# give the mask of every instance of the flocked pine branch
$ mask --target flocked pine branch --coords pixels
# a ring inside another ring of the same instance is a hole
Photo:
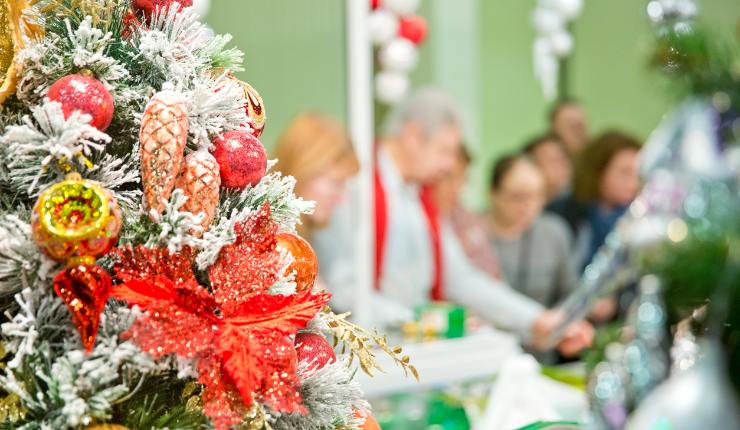
[[[269,204],[272,218],[279,224],[281,229],[285,231],[295,231],[295,226],[300,220],[300,215],[313,212],[314,203],[295,196],[293,192],[296,181],[292,176],[283,176],[277,171],[264,176],[257,185],[245,189],[239,192],[222,191],[222,201],[219,207],[219,213],[209,229],[203,236],[203,249],[196,258],[197,267],[202,270],[214,263],[222,247],[232,244],[236,239],[234,232],[235,225],[245,221],[266,202]],[[268,169],[275,164],[271,160],[268,164]]]
[[[91,117],[78,111],[73,112],[66,120],[59,102],[47,101],[31,109],[33,117],[25,116],[22,125],[8,126],[0,139],[3,146],[2,160],[7,166],[9,179],[12,185],[32,196],[37,195],[41,190],[63,178],[73,168],[83,172],[93,167],[90,159],[95,153],[103,150],[104,144],[110,142],[110,137],[89,124]]]
[[[251,121],[247,116],[244,108],[246,101],[244,91],[237,82],[224,75],[213,78],[204,75],[193,80],[192,90],[187,92],[184,97],[188,102],[188,118],[189,132],[197,147],[210,146],[210,136],[218,135],[226,131],[238,129],[252,131],[248,125]]]
[[[31,225],[15,214],[5,214],[0,216],[0,297],[4,298],[12,295],[25,288],[45,288],[58,268],[58,264],[41,253],[36,246],[31,236]]]
[[[364,394],[358,382],[353,379],[354,372],[348,362],[338,360],[317,369],[313,362],[301,361],[298,366],[298,373],[301,379],[301,386],[300,391],[303,403],[309,410],[309,414],[278,414],[273,412],[270,414],[273,418],[272,426],[274,430],[291,430],[295,429],[310,430],[344,429],[353,430],[360,428],[362,420],[355,417],[356,412],[365,413],[369,412],[370,406],[364,399]]]
[[[152,210],[149,215],[153,222],[159,226],[159,232],[157,236],[150,237],[146,244],[147,247],[166,247],[172,254],[181,251],[185,246],[195,249],[202,249],[204,242],[197,236],[204,231],[201,223],[205,214],[201,213],[196,215],[186,211],[180,211],[180,209],[185,203],[188,197],[179,189],[175,189],[170,197],[170,201],[165,203],[165,207],[161,215]]]

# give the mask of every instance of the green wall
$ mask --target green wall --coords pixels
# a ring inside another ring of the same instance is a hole
[[[236,75],[253,85],[263,97],[268,118],[265,131],[261,140],[270,149],[278,135],[296,113],[308,110],[318,110],[332,114],[346,121],[345,24],[344,0],[325,0],[315,1],[293,0],[213,0],[206,20],[216,33],[230,33],[234,37],[232,44],[239,47],[245,54],[245,71]]]

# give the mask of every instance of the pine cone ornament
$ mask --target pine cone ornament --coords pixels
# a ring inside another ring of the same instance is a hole
[[[183,166],[176,183],[176,188],[181,188],[188,199],[181,209],[196,214],[203,212],[205,216],[201,224],[204,232],[208,229],[215,215],[219,199],[220,180],[219,165],[213,155],[205,150],[199,150],[188,155],[184,160]]]
[[[188,127],[186,111],[184,103],[178,99],[175,93],[168,91],[160,91],[150,100],[144,112],[140,131],[141,173],[145,202],[147,207],[161,213],[173,189],[183,161],[185,144],[187,139]]]

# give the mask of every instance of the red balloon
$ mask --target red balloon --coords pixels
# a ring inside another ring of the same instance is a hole
[[[377,9],[382,6],[382,0],[371,0],[370,3],[371,9],[373,10]]]
[[[332,363],[336,361],[336,356],[332,347],[323,335],[307,332],[301,332],[296,335],[295,342],[297,357],[299,362],[304,361],[308,362],[311,366],[310,370],[317,370],[322,368],[327,364]]]
[[[411,15],[413,16],[404,17],[399,20],[399,26],[398,35],[403,38],[407,39],[417,45],[423,41],[427,33],[427,25],[425,19],[416,15]]]
[[[238,130],[232,130],[224,133],[213,139],[214,150],[213,154],[219,164],[221,181],[221,186],[227,188],[242,189],[248,186],[257,184],[264,175],[266,171],[267,156],[264,148],[260,141],[249,132]]]
[[[112,121],[114,109],[114,100],[110,93],[100,81],[88,74],[72,74],[61,78],[51,85],[47,93],[48,98],[61,104],[66,119],[75,111],[80,111],[92,117],[90,124],[101,131],[106,130]]]

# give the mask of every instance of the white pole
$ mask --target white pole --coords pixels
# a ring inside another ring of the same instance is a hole
[[[372,312],[369,299],[374,284],[374,240],[373,173],[374,154],[373,145],[372,51],[368,30],[369,4],[368,0],[346,0],[346,14],[348,89],[348,108],[349,130],[361,167],[358,176],[358,195],[353,197],[358,203],[356,217],[359,227],[355,234],[355,268],[357,280],[354,311],[355,322],[367,326],[371,319]]]

